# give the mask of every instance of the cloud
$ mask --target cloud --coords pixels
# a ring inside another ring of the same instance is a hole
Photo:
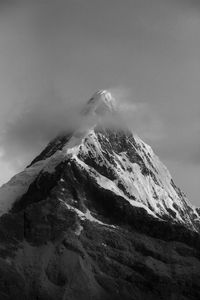
[[[82,117],[80,114],[81,109],[86,103],[87,99],[62,98],[53,90],[38,98],[36,98],[23,104],[20,111],[17,116],[10,121],[4,124],[4,132],[1,137],[0,142],[0,146],[3,151],[1,159],[8,162],[18,169],[23,167],[26,164],[52,139],[57,135],[63,132],[67,132],[81,125]],[[120,87],[109,90],[117,101],[120,111],[120,116],[123,118],[124,122],[143,138],[150,140],[156,140],[162,138],[162,127],[157,115],[153,113],[146,103],[137,103],[134,99],[133,92],[129,89]],[[115,124],[118,124],[119,119],[115,119]]]
[[[11,121],[4,124],[4,132],[1,137],[0,145],[3,150],[2,158],[6,161],[12,162],[16,166],[24,163],[28,159],[29,159],[47,143],[58,134],[67,130],[69,130],[77,125],[80,120],[79,112],[81,107],[81,101],[61,98],[52,91],[51,93],[40,99],[35,99],[25,104],[18,116]]]
[[[138,101],[137,97],[134,95],[134,91],[130,88],[120,86],[118,87],[108,89],[117,100],[120,111],[123,116],[125,122],[133,131],[144,139],[148,142],[153,143],[159,140],[161,141],[165,136],[165,130],[164,125],[159,115],[159,112],[151,107],[147,102],[143,101]]]

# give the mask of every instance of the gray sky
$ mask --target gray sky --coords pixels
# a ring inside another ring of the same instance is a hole
[[[69,107],[84,102],[97,90],[110,88],[123,100],[123,96],[129,103],[134,103],[135,111],[133,115],[135,129],[143,139],[149,143],[168,167],[177,182],[193,203],[200,206],[199,191],[200,165],[200,100],[200,0],[53,0],[18,0],[0,1],[0,169],[0,183],[5,182],[12,175],[23,168],[42,148],[57,131],[63,128],[69,119]]]

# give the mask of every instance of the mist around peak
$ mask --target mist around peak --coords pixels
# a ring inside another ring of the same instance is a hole
[[[161,129],[160,125],[155,124],[157,117],[147,104],[135,101],[133,91],[123,87],[116,87],[103,90],[98,90],[90,97],[85,97],[75,98],[66,96],[66,98],[62,97],[56,92],[52,90],[38,98],[33,99],[31,98],[17,107],[17,115],[12,113],[8,121],[4,126],[0,142],[1,158],[4,162],[3,167],[7,166],[10,171],[2,183],[7,181],[11,175],[22,170],[49,142],[57,136],[63,134],[87,127],[91,127],[100,122],[104,126],[112,128],[129,128],[145,139],[154,135],[158,136],[157,131]]]

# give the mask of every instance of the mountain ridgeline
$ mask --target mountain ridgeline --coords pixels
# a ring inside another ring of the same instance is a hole
[[[82,119],[81,126],[73,131],[56,137],[31,163],[25,170],[15,176],[0,189],[0,299],[19,300],[142,300],[200,300],[200,210],[191,205],[184,194],[175,184],[169,172],[150,147],[121,122],[117,102],[108,91],[97,91],[81,112]]]

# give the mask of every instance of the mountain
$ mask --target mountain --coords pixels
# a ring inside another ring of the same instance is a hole
[[[108,91],[98,91],[88,102],[81,112],[81,124],[72,131],[64,133],[54,139],[31,163],[25,170],[15,176],[0,189],[0,299],[61,300],[116,300],[120,299],[131,300],[171,300],[200,299],[200,211],[191,205],[184,194],[175,184],[169,172],[150,147],[128,128],[121,117],[117,102]]]

